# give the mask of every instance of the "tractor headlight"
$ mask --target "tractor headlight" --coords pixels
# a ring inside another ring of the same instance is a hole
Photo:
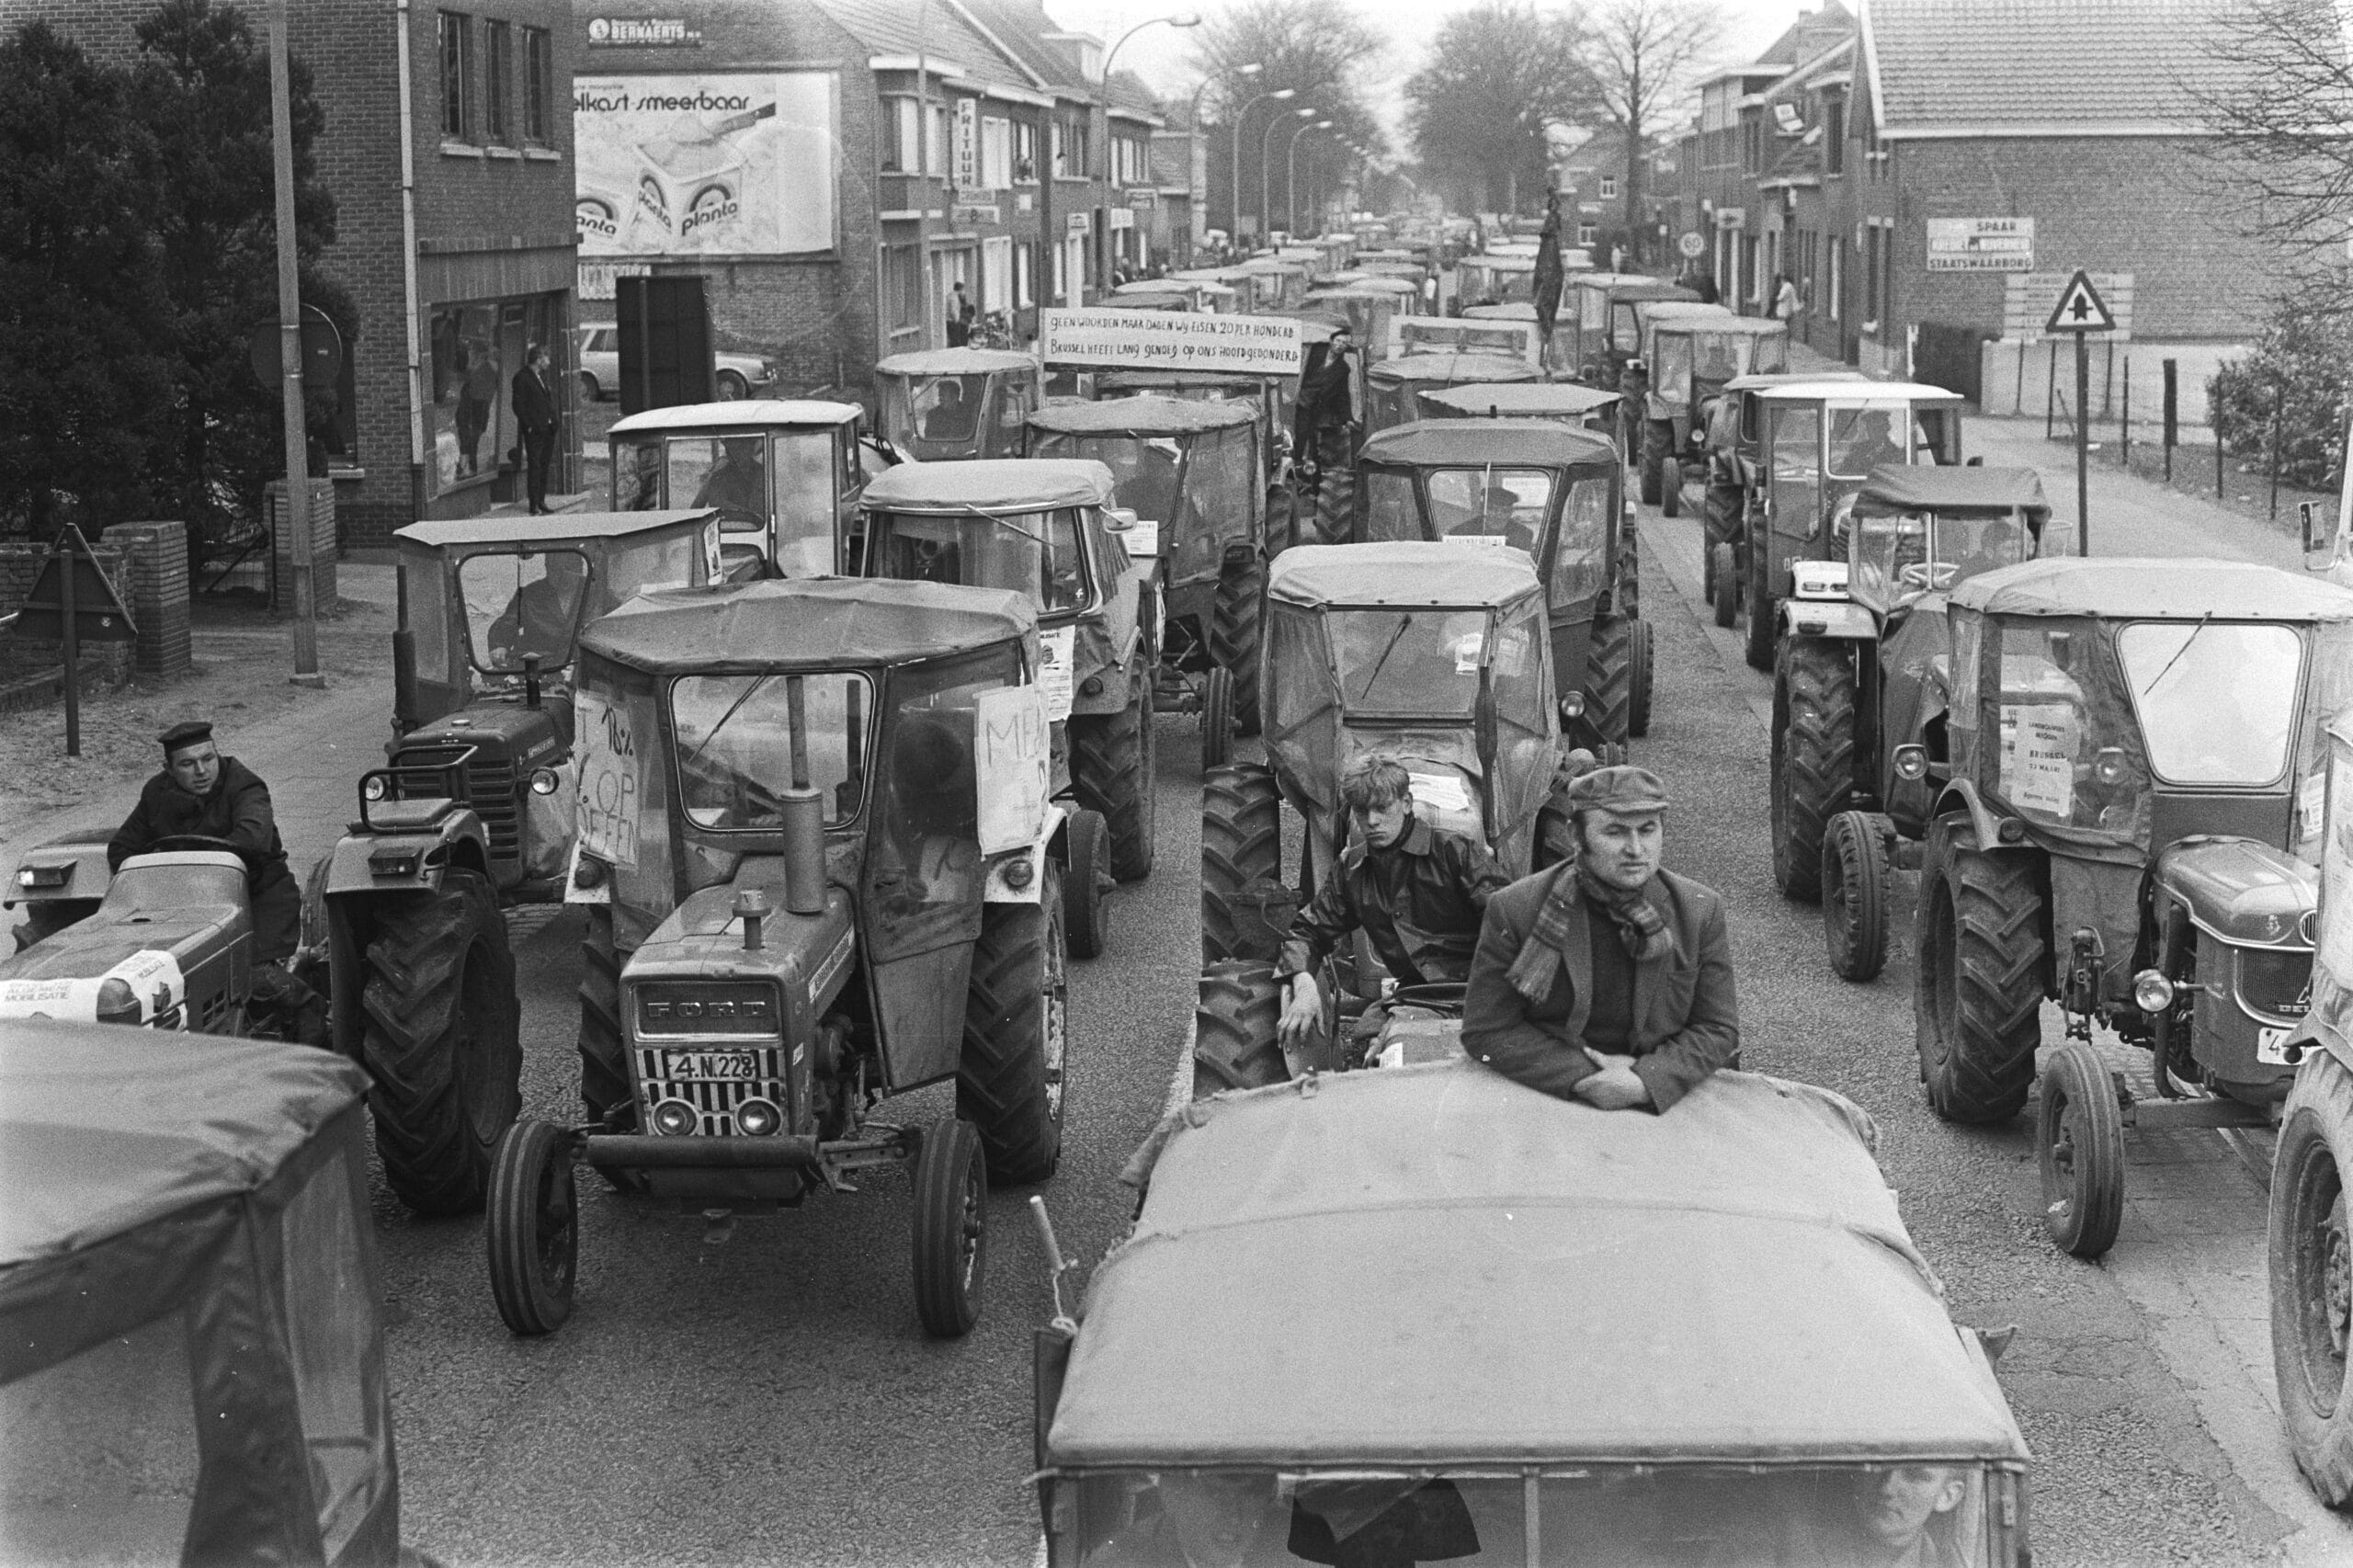
[[[363,800],[371,802],[381,801],[386,799],[389,789],[387,778],[381,774],[371,774],[363,778],[361,791]]]
[[[2143,1012],[2153,1015],[2162,1013],[2169,1009],[2175,1002],[2176,991],[2172,982],[2161,972],[2153,968],[2136,973],[2133,983],[2133,997],[2135,1004]]]
[[[780,1128],[782,1118],[779,1108],[765,1099],[753,1098],[744,1101],[736,1108],[735,1116],[738,1130],[746,1136],[767,1136],[775,1133]]]
[[[1928,767],[1928,757],[1924,746],[1915,744],[1897,746],[1893,756],[1893,770],[1899,778],[1908,781],[1916,781],[1926,777]]]
[[[532,770],[529,779],[529,786],[533,793],[542,796],[551,796],[556,793],[561,784],[561,777],[552,769],[542,767]]]
[[[98,1023],[138,1024],[142,1020],[137,997],[129,982],[118,977],[106,979],[99,987],[96,1001],[95,1018]]]
[[[2100,784],[2112,788],[2124,782],[2130,771],[2128,756],[2121,747],[2103,747],[2097,752],[2093,766],[2094,776]]]
[[[669,1099],[662,1102],[654,1110],[653,1120],[655,1131],[664,1135],[679,1136],[693,1133],[699,1125],[699,1117],[694,1108],[684,1100]]]
[[[585,890],[594,889],[604,884],[608,876],[608,869],[601,860],[584,852],[578,858],[573,879],[575,887]]]

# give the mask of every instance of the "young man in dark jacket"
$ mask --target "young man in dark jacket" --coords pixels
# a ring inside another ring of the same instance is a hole
[[[1466,1053],[1531,1087],[1608,1109],[1642,1108],[1663,1113],[1713,1072],[1734,1062],[1739,1046],[1733,977],[1722,900],[1713,891],[1660,867],[1667,794],[1649,770],[1620,766],[1587,772],[1570,788],[1579,852],[1574,859],[1513,883],[1490,899],[1472,964],[1461,1039]]]

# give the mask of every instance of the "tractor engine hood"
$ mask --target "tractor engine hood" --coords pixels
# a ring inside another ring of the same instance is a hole
[[[404,753],[426,746],[480,746],[504,759],[511,758],[519,766],[530,766],[551,759],[571,742],[573,706],[569,697],[551,694],[537,710],[518,702],[480,701],[459,712],[446,715],[395,740],[387,746],[388,758],[397,761]]]
[[[839,886],[828,886],[825,910],[818,915],[795,915],[786,909],[783,858],[757,855],[745,858],[734,881],[695,892],[658,926],[630,960],[626,979],[641,994],[639,1012],[644,1012],[643,986],[655,982],[774,982],[780,994],[775,1027],[805,1028],[837,994],[850,970],[854,946],[850,899]],[[750,947],[746,919],[735,912],[740,893],[756,889],[765,896],[768,909],[758,919],[757,947]],[[635,1022],[643,1030],[650,1021],[641,1016]]]
[[[2318,872],[2314,868],[2269,845],[2243,837],[2196,837],[2170,846],[2157,857],[2156,880],[2185,907],[2197,926],[2234,945],[2305,949],[2313,947],[2313,920],[2318,903]]]

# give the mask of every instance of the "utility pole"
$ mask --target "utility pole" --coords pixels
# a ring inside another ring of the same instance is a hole
[[[916,221],[916,275],[921,301],[922,348],[928,350],[939,345],[936,326],[941,303],[936,297],[931,255],[928,208],[932,191],[930,166],[933,137],[927,61],[928,0],[918,0],[916,17],[916,81],[918,108],[915,181]]]
[[[307,459],[307,425],[301,344],[301,311],[297,264],[295,181],[290,117],[290,73],[288,34],[288,0],[271,0],[269,17],[273,161],[282,403],[287,477],[287,510],[295,608],[293,683],[317,687],[325,684],[318,664],[313,543]]]

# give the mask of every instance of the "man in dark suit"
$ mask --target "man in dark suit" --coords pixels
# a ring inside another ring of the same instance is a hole
[[[1663,1113],[1711,1074],[1737,1058],[1738,1030],[1733,977],[1722,899],[1713,891],[1660,867],[1666,794],[1656,776],[1637,767],[1612,767],[1585,774],[1569,788],[1578,852],[1575,858],[1513,883],[1489,899],[1471,967],[1461,1040],[1466,1053],[1531,1087],[1608,1109],[1643,1108]]]
[[[525,368],[512,381],[512,404],[526,460],[529,511],[535,516],[550,512],[546,503],[548,480],[559,423],[556,405],[549,378],[550,357],[544,346],[534,342],[527,349]]]

